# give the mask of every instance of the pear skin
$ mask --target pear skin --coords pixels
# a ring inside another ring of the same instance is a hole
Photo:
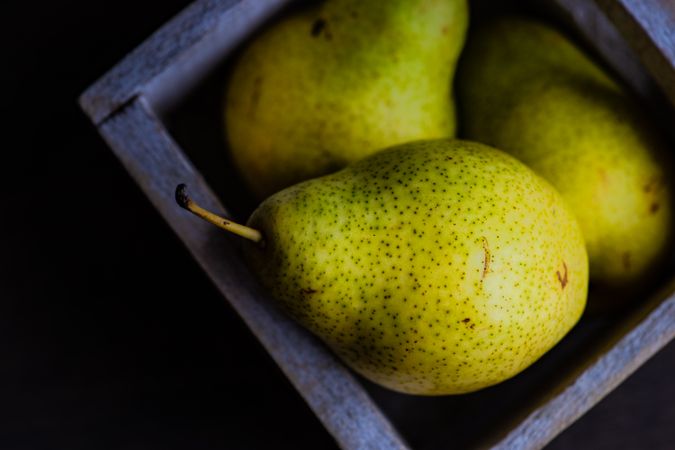
[[[588,278],[588,260],[580,228],[562,198],[548,183],[510,155],[481,144],[463,141],[431,140],[406,144],[372,155],[336,173],[294,185],[265,200],[252,215],[247,226],[260,231],[265,245],[250,244],[246,249],[251,268],[279,305],[292,317],[323,340],[348,365],[372,381],[401,392],[425,395],[457,394],[478,390],[512,377],[536,361],[572,328],[585,308]]]
[[[624,87],[615,81],[557,30],[529,19],[508,17],[486,23],[472,32],[460,65],[458,76],[458,95],[460,99],[464,136],[503,149],[522,161],[550,182],[568,203],[578,219],[584,234],[589,256],[591,281],[614,292],[631,290],[659,268],[661,259],[672,238],[672,198],[664,170],[666,145],[642,107]]]
[[[261,198],[297,182],[334,171],[381,148],[411,140],[455,136],[455,110],[452,91],[454,68],[464,41],[468,13],[467,0],[327,0],[287,15],[252,40],[235,63],[227,89],[225,105],[225,129],[234,162],[253,192]]]

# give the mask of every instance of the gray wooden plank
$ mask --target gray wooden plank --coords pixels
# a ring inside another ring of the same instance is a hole
[[[652,78],[642,65],[638,56],[627,44],[624,37],[598,6],[594,1],[565,0],[550,0],[567,19],[580,33],[588,44],[598,52],[609,66],[617,72],[622,79],[644,99],[650,99],[654,97],[653,93],[656,88]]]
[[[144,92],[144,88],[167,69],[174,71],[179,67],[189,71],[208,70],[209,64],[216,64],[217,56],[235,47],[262,22],[282,8],[290,0],[197,0],[163,26],[107,73],[84,92],[80,98],[80,104],[95,124],[99,124],[108,116],[138,95]],[[194,57],[189,66],[181,63]]]
[[[224,209],[206,183],[165,130],[142,97],[138,98],[100,125],[100,132],[126,168],[154,205],[182,240],[208,275],[279,365],[342,448],[351,449],[407,449],[406,445],[378,408],[370,399],[354,376],[315,338],[276,309],[242,262],[238,247],[239,241],[198,220],[175,204],[174,191],[177,184],[183,182],[188,184],[191,195],[206,207],[220,212]]]
[[[641,320],[636,320],[617,332],[617,342],[607,351],[598,355],[596,359],[568,386],[533,412],[517,426],[502,440],[491,448],[495,450],[522,450],[541,449],[612,391],[657,352],[675,337],[675,296],[672,285],[666,290],[671,294]]]
[[[608,17],[616,26],[658,83],[673,105],[675,105],[675,2],[671,0],[643,0],[639,1],[619,0],[596,0],[599,6],[604,10]]]

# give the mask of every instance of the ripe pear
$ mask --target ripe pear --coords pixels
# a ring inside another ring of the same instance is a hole
[[[345,363],[370,380],[397,391],[427,395],[454,394],[473,391],[502,381],[524,370],[562,338],[578,320],[585,306],[588,276],[588,262],[581,232],[574,217],[557,193],[546,181],[506,153],[476,143],[445,140],[428,140],[401,145],[370,156],[338,172],[289,187],[264,201],[253,213],[244,229],[252,242],[245,250],[251,267],[271,295],[289,315],[322,339]],[[205,217],[179,188],[177,198],[183,206]],[[212,222],[222,226],[223,219],[211,218]]]
[[[671,238],[672,220],[671,196],[664,171],[664,144],[644,110],[626,89],[614,80],[556,29],[528,19],[508,17],[488,22],[471,33],[458,73],[458,89],[465,137],[501,148],[524,162],[552,184],[568,203],[578,219],[585,237],[590,263],[590,279],[607,290],[628,289],[637,285],[658,263]]]
[[[451,89],[454,70],[464,40],[468,19],[467,0],[326,0],[287,15],[252,40],[235,63],[226,92],[225,121],[226,135],[234,162],[252,191],[261,198],[297,182],[334,171],[381,148],[411,140],[455,136],[455,112]]]

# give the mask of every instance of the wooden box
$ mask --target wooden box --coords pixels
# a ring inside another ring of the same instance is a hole
[[[176,207],[173,188],[180,182],[188,183],[192,195],[206,207],[244,220],[254,205],[245,195],[228,161],[222,136],[220,110],[228,61],[241,43],[293,1],[289,0],[197,0],[143,43],[82,95],[81,105],[123,164],[220,290],[272,356],[341,447],[352,449],[374,448],[383,449],[487,448],[520,449],[541,448],[588,410],[675,336],[675,284],[664,282],[620,314],[584,318],[562,342],[530,368],[512,380],[474,394],[433,398],[408,396],[390,392],[369,383],[345,368],[319,341],[280,313],[268,299],[242,263],[237,241]],[[641,96],[656,119],[672,121],[675,98],[675,6],[670,0],[596,0],[550,0],[525,6],[567,28]]]

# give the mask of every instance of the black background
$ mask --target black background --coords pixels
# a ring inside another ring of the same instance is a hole
[[[0,222],[0,449],[129,449],[334,448],[332,440],[238,318],[228,306],[121,167],[76,104],[78,94],[159,26],[188,4],[189,0],[166,0],[161,2],[64,0],[59,2],[5,2],[2,24],[2,128],[2,216]],[[671,344],[611,395],[551,444],[551,449],[674,449],[675,441],[675,344]]]

